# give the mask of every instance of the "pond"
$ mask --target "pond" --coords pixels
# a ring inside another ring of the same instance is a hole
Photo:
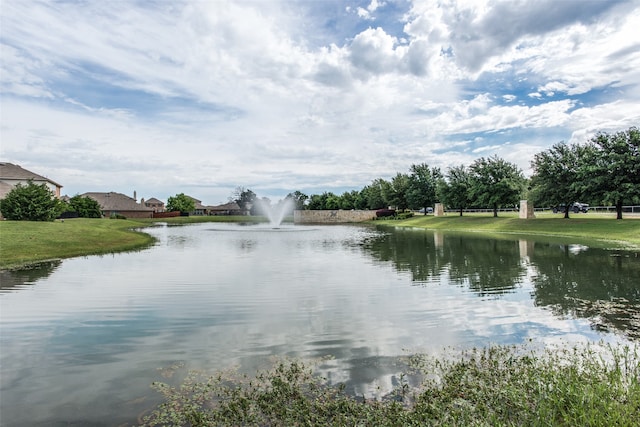
[[[344,382],[348,392],[372,397],[390,390],[398,379],[401,358],[415,352],[438,352],[444,349],[532,342],[539,346],[600,340],[617,344],[640,340],[640,259],[637,253],[596,249],[577,244],[545,242],[513,237],[488,239],[472,233],[458,234],[365,226],[287,226],[277,230],[258,225],[209,223],[186,226],[160,226],[147,229],[159,243],[145,251],[78,258],[45,264],[33,269],[0,273],[0,361],[1,425],[61,425],[106,426],[135,424],[137,416],[157,404],[159,397],[149,386],[154,381],[166,381],[171,366],[210,371],[235,367],[250,373],[269,364],[273,355],[311,359],[328,357],[318,368],[332,383]]]

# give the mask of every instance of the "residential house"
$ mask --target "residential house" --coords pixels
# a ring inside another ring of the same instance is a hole
[[[143,197],[140,202],[140,203],[145,206],[152,209],[156,213],[160,213],[165,211],[165,203],[153,197],[147,200],[146,201]]]
[[[247,215],[249,211],[241,209],[239,205],[235,202],[231,202],[216,206],[209,206],[208,209],[210,215]]]
[[[4,162],[0,162],[0,199],[4,198],[17,184],[27,185],[30,180],[35,184],[45,184],[57,198],[61,198],[61,190],[62,186],[54,181],[41,175],[37,174],[12,163]]]
[[[2,199],[12,190],[13,186],[4,182],[0,181],[0,199]]]
[[[143,204],[136,201],[135,194],[133,198],[121,193],[113,192],[89,192],[80,195],[84,197],[88,197],[97,201],[101,208],[102,212],[105,217],[109,217],[113,215],[121,215],[128,218],[152,218],[154,210],[150,207],[148,207]]]
[[[203,205],[201,200],[199,200],[187,195],[188,198],[194,201],[195,206],[194,211],[190,212],[189,215],[200,216],[204,215],[208,215],[208,207]]]

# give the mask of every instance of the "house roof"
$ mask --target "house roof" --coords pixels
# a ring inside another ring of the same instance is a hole
[[[102,211],[152,211],[153,209],[136,202],[136,200],[124,194],[115,192],[89,192],[81,195],[95,200],[100,204]]]
[[[21,180],[19,181],[31,180],[37,182],[43,181],[48,182],[56,186],[61,188],[63,186],[46,177],[37,174],[23,168],[18,165],[6,162],[0,162],[0,180]]]
[[[235,202],[230,202],[228,203],[216,206],[209,206],[210,211],[211,210],[228,211],[232,211],[237,210],[237,211],[241,210],[239,205]]]
[[[202,204],[201,200],[199,200],[193,197],[187,195],[185,196],[194,201],[195,208],[196,210],[201,209],[207,209],[207,207],[203,205]]]
[[[161,201],[156,198],[153,197],[149,199],[145,199],[145,203],[162,204],[164,204],[165,203]]]

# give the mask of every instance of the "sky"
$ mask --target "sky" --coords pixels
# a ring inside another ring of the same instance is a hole
[[[390,179],[398,173],[409,173],[410,165],[423,163],[443,169],[495,155],[517,165],[529,177],[533,155],[559,142],[584,143],[599,132],[614,133],[640,124],[640,2],[633,0],[470,0],[376,0],[354,1],[314,0],[109,0],[0,0],[0,161],[11,162],[58,182],[66,195],[112,191],[167,201],[167,197],[183,192],[211,206],[227,202],[239,186],[275,202],[294,190],[310,194],[359,190],[376,178]]]

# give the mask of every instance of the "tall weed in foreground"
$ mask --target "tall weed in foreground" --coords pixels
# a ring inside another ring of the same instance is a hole
[[[453,356],[438,357],[417,355],[411,357],[412,374],[419,374],[424,379],[419,387],[410,387],[405,380],[391,393],[381,400],[357,398],[344,393],[344,386],[333,386],[313,373],[313,369],[296,360],[278,361],[273,369],[260,372],[254,377],[227,372],[209,376],[191,371],[180,386],[172,387],[163,383],[154,383],[153,387],[167,400],[142,420],[142,426],[208,426],[231,425],[262,426],[403,426],[407,425],[460,426],[530,425],[539,426],[633,426],[640,418],[640,360],[638,347],[591,346],[534,352],[522,347],[497,346],[463,351]]]

